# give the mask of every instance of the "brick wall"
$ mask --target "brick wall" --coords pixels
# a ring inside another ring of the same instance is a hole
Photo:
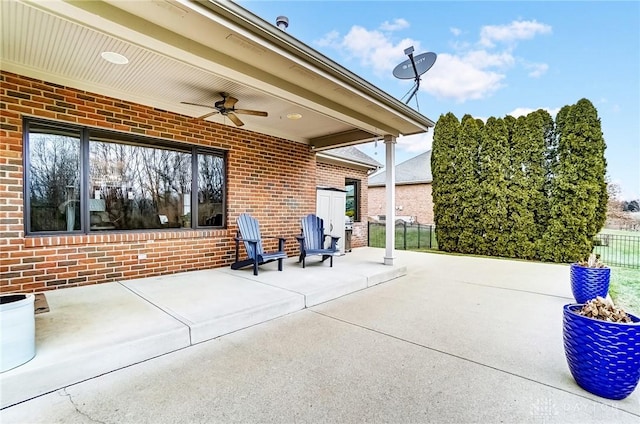
[[[318,186],[345,189],[345,180],[348,179],[360,180],[360,186],[359,198],[360,208],[360,222],[354,222],[351,244],[352,248],[368,246],[367,233],[368,190],[368,176],[366,170],[351,168],[334,164],[318,162],[316,168],[316,178]]]
[[[291,257],[298,253],[294,237],[299,230],[299,221],[302,216],[315,212],[315,158],[306,145],[193,118],[20,76],[2,71],[0,75],[0,225],[0,292],[31,292],[216,267],[229,266],[234,256],[235,219],[240,213],[248,212],[259,220],[264,235],[281,235],[289,238],[286,248]],[[36,117],[99,128],[103,128],[220,149],[228,151],[227,212],[228,228],[212,230],[162,230],[65,236],[24,237],[23,163],[22,117]],[[146,255],[146,259],[139,259],[140,254]]]
[[[431,184],[406,184],[406,185],[396,185],[396,207],[402,206],[402,210],[396,209],[396,215],[411,216],[416,217],[417,222],[423,224],[434,224],[432,190]],[[386,215],[386,198],[384,186],[376,186],[369,188],[368,216],[382,215]]]

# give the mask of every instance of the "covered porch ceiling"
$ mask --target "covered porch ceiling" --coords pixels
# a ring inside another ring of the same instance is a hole
[[[235,108],[265,111],[269,116],[239,115],[246,129],[307,144],[317,150],[362,143],[386,134],[394,136],[422,133],[434,125],[433,121],[300,42],[271,23],[261,19],[234,3],[185,0],[107,1],[21,0],[0,0],[0,65],[3,70],[196,118],[213,111],[213,104],[221,98],[220,93],[225,92],[238,99]],[[130,59],[127,65],[117,65],[103,60],[101,52],[117,52]],[[205,119],[234,127],[230,119],[218,113]],[[188,105],[180,102],[189,102],[212,106],[212,108]],[[301,114],[301,119],[287,119],[289,114]]]

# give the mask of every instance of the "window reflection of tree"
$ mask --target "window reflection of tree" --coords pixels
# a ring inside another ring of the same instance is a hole
[[[199,225],[222,225],[226,173],[224,157],[219,153],[178,145],[165,146],[159,141],[135,139],[126,134],[60,127],[32,121],[27,123],[28,135],[27,146],[27,204],[30,215],[27,219],[29,232],[96,230],[157,228],[191,226],[192,207],[198,207]],[[199,187],[194,206],[191,201],[192,169],[195,160],[198,171],[197,182]],[[88,223],[82,227],[81,220],[88,212]],[[89,160],[85,169],[83,162],[86,153]],[[85,139],[83,133],[90,137]]]
[[[185,198],[189,196],[191,180],[190,154],[188,153],[152,147],[104,142],[91,142],[91,183],[105,200],[110,216],[120,229],[158,228],[167,226],[176,227],[182,225],[182,217],[185,213]],[[168,222],[161,222],[160,215],[167,217]]]
[[[359,180],[345,179],[346,200],[345,215],[349,217],[354,221],[360,221],[359,204]]]
[[[183,215],[185,187],[188,173],[190,178],[190,156],[183,153],[163,150],[155,150],[149,153],[145,161],[145,170],[151,182],[148,188],[152,195],[153,205],[159,213],[168,217],[169,221],[175,223],[180,222],[180,216]]]
[[[32,130],[29,134],[29,166],[30,226],[30,231],[53,231],[76,230],[80,229],[80,214],[79,193],[80,169],[79,165],[80,151],[80,139],[74,136],[43,133]]]
[[[222,158],[218,156],[204,154],[200,153],[198,157],[198,217],[199,225],[214,225],[218,226],[222,225],[224,185],[224,162]]]

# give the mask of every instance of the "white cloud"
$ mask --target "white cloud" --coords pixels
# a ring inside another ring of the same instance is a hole
[[[472,43],[462,40],[459,39],[449,40],[448,44],[453,51],[460,52],[468,51],[472,49]]]
[[[373,72],[379,75],[387,74],[391,75],[391,71],[397,64],[406,59],[404,55],[404,49],[413,45],[416,51],[422,50],[419,41],[408,39],[404,39],[394,43],[382,32],[375,30],[368,30],[360,26],[353,26],[349,32],[340,40],[332,34],[328,37],[325,36],[318,44],[327,39],[330,43],[325,45],[330,45],[338,50],[349,58],[358,60],[360,64],[373,70]]]
[[[533,78],[537,78],[541,76],[546,73],[549,67],[547,64],[539,63],[535,64],[524,64],[525,68],[529,70],[529,74],[528,75]]]
[[[534,111],[538,109],[519,107],[506,114],[516,118],[521,116],[525,116]]]
[[[406,152],[420,154],[418,153],[423,153],[431,149],[433,140],[433,130],[426,133],[407,136],[401,136],[396,139],[397,143],[397,148]]]
[[[539,77],[547,71],[548,64],[529,64],[523,60],[514,56],[515,41],[532,38],[536,35],[551,32],[551,26],[533,21],[515,21],[507,25],[483,27],[479,36],[479,40],[476,44],[458,39],[452,47],[453,51],[439,53],[435,65],[422,79],[421,89],[440,99],[451,99],[461,103],[470,100],[477,100],[489,97],[505,86],[507,71],[516,66],[524,66],[532,77]],[[392,37],[391,33],[378,30],[370,30],[361,26],[353,26],[344,37],[336,32],[331,32],[315,43],[320,46],[333,48],[349,60],[357,60],[361,66],[367,68],[380,77],[392,78],[391,72],[396,65],[405,60],[404,50],[412,45],[417,54],[423,52],[419,41],[408,38],[399,41]],[[379,27],[390,31],[410,26],[405,19],[397,19],[391,22],[385,22]],[[494,49],[495,42],[509,43],[503,49]],[[451,33],[457,36],[463,33],[459,28],[450,28]]]
[[[328,33],[321,39],[315,41],[315,44],[322,47],[326,47],[328,46],[335,47],[339,46],[340,42],[339,40],[340,36],[339,32],[334,30]]]
[[[495,47],[495,42],[508,43],[512,43],[518,40],[522,40],[531,39],[538,34],[548,34],[552,32],[551,26],[540,23],[533,21],[514,21],[507,25],[491,25],[482,27],[480,35],[480,44],[487,47]]]
[[[483,69],[491,67],[504,68],[512,67],[515,63],[514,57],[508,52],[490,53],[485,50],[478,50],[474,51],[470,51],[463,55],[460,59],[474,67],[479,69]]]
[[[561,108],[553,108],[545,107],[533,108],[519,107],[506,114],[516,118],[521,116],[525,116],[534,111],[541,109],[546,110],[554,118]]]
[[[380,29],[384,31],[396,31],[407,28],[410,26],[409,22],[404,19],[400,18],[396,18],[393,22],[386,21],[381,24]]]
[[[396,139],[396,164],[404,161],[429,150],[432,148],[433,134],[433,128],[428,133],[405,136],[401,136]],[[383,167],[386,163],[386,147],[383,140],[376,142],[372,142],[355,146],[359,149],[383,164]]]
[[[502,82],[506,76],[502,73],[484,69],[467,60],[463,57],[446,54],[440,54],[435,65],[422,79],[422,89],[438,98],[450,98],[462,103],[471,99],[482,99],[492,94],[505,85]]]

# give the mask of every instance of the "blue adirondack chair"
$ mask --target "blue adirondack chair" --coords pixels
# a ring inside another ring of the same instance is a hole
[[[235,270],[253,265],[253,275],[258,275],[258,266],[267,263],[278,260],[278,270],[282,272],[283,266],[283,259],[287,258],[287,254],[284,250],[284,244],[286,239],[281,237],[261,237],[258,221],[248,214],[242,214],[237,218],[238,232],[235,238],[235,261],[230,267]],[[279,239],[278,251],[268,253],[264,251],[263,247],[262,240],[268,238]],[[239,260],[240,242],[243,242],[249,259]]]
[[[330,266],[333,267],[333,257],[338,251],[337,243],[340,237],[324,234],[324,223],[322,219],[313,214],[309,214],[301,220],[301,235],[296,237],[299,243],[300,251],[299,262],[302,262],[304,269],[306,256],[315,255],[321,255],[323,263],[326,259],[330,259]],[[325,247],[326,239],[331,238],[329,247]]]

